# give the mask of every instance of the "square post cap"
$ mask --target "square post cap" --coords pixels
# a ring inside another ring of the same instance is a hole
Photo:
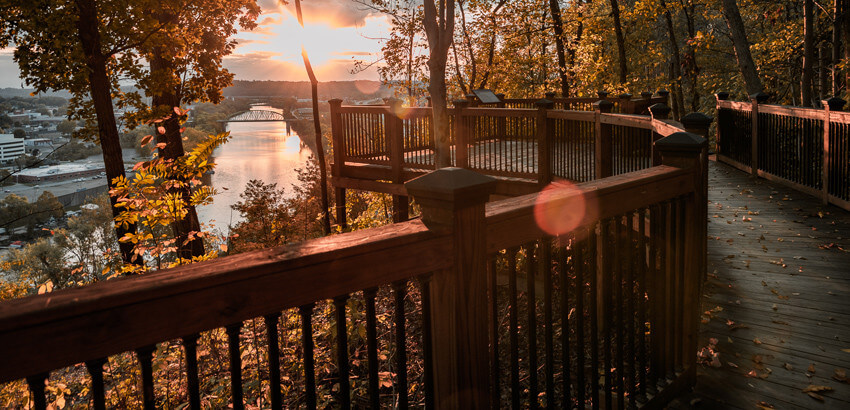
[[[503,101],[504,100],[506,95],[503,93],[499,93],[495,95],[498,96],[496,97]]]
[[[824,105],[828,106],[830,111],[842,111],[843,107],[846,103],[846,101],[838,97],[833,97],[828,99],[824,101]]]
[[[730,95],[728,92],[719,92],[715,94],[716,99],[719,100],[724,101],[729,99]]]
[[[331,105],[341,105],[343,101],[343,100],[336,98],[328,100],[328,103]]]
[[[650,91],[642,91],[640,94],[642,98],[647,99],[648,99],[651,97],[653,93]]]
[[[628,93],[623,93],[619,95],[619,98],[625,100],[629,100],[632,98],[632,94]]]
[[[657,92],[658,95],[663,98],[667,98],[669,95],[669,91],[665,89],[659,89]]]
[[[597,95],[600,99],[604,100],[610,94],[607,92],[602,90],[598,90],[600,91],[597,91]]]
[[[404,183],[407,191],[422,206],[422,220],[429,229],[450,227],[454,219],[455,211],[465,208],[486,203],[490,195],[494,190],[497,182],[495,178],[466,169],[454,167],[448,167],[439,169]]]
[[[657,119],[668,119],[669,114],[671,111],[670,107],[663,103],[657,103],[652,105],[647,109],[650,111],[652,118]]]
[[[691,112],[682,117],[680,121],[687,129],[708,129],[710,125],[713,121],[713,117],[707,115],[700,112]]]
[[[461,99],[457,99],[452,101],[455,108],[466,108],[470,105],[470,101],[468,100]]]
[[[677,132],[656,141],[652,144],[664,155],[666,153],[677,155],[699,155],[703,149],[707,147],[708,143],[706,139],[696,134],[688,132]]]
[[[770,97],[770,95],[766,93],[762,92],[758,92],[749,96],[750,100],[755,100],[759,103],[763,103],[767,101]]]
[[[555,98],[556,94],[555,92],[550,91],[543,94],[545,95],[545,99],[551,100]]]
[[[554,102],[548,99],[541,99],[534,102],[535,107],[539,109],[550,109],[554,108]]]
[[[594,102],[592,105],[594,109],[603,112],[610,112],[612,109],[614,105],[613,103],[607,100],[601,100]]]

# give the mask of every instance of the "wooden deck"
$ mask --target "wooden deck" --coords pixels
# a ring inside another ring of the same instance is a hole
[[[709,174],[708,279],[703,292],[702,309],[705,313],[700,330],[700,347],[706,347],[716,338],[719,367],[700,365],[695,391],[676,400],[670,408],[724,409],[728,408],[825,409],[850,408],[850,385],[842,375],[850,372],[850,252],[850,213],[833,206],[823,206],[818,199],[760,179],[755,181],[745,173],[712,161]],[[804,391],[810,385],[831,387],[832,391],[817,392],[820,398],[812,397]]]

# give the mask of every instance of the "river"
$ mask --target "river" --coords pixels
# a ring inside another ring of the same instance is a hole
[[[243,192],[248,181],[252,179],[259,179],[267,183],[277,183],[278,188],[285,187],[287,195],[292,195],[291,185],[298,183],[296,168],[303,168],[312,152],[293,130],[287,135],[286,122],[240,122],[228,123],[226,128],[231,134],[231,139],[214,152],[215,173],[210,176],[210,183],[218,192],[212,204],[198,208],[200,222],[207,225],[207,229],[217,229],[224,233],[228,232],[228,225],[234,225],[241,219],[237,211],[231,211],[231,206],[240,200],[239,195]],[[254,107],[253,109],[266,109],[269,107]]]

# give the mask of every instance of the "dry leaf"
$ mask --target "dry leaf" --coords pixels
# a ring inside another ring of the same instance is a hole
[[[762,343],[758,338],[754,338],[753,341],[756,345],[758,345],[762,344]]]
[[[832,391],[833,389],[832,387],[819,385],[810,385],[804,389],[803,388],[803,392],[819,392]]]
[[[759,410],[764,410],[775,409],[775,407],[773,405],[763,401],[756,403],[756,405]]]
[[[847,379],[845,370],[836,368],[834,371],[833,379],[834,379],[838,381],[846,383],[850,383],[850,380]]]
[[[808,368],[807,370],[808,372],[813,374],[815,373],[815,369],[814,364],[811,364]]]
[[[824,397],[818,394],[811,392],[807,392],[808,395],[813,398],[819,401],[824,401]]]
[[[793,368],[790,364],[786,363],[785,362],[784,367],[787,368],[785,369],[790,371],[794,369]]]

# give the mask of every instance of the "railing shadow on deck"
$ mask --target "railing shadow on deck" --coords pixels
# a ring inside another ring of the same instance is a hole
[[[405,193],[413,196],[422,207],[422,219],[233,256],[138,277],[132,277],[0,303],[0,383],[27,378],[35,408],[46,408],[45,381],[52,370],[84,362],[91,378],[90,399],[94,408],[104,408],[109,384],[104,382],[103,364],[109,356],[133,351],[138,361],[144,407],[153,409],[162,398],[154,396],[152,354],[156,345],[179,338],[185,355],[186,399],[191,408],[200,408],[203,373],[198,373],[197,334],[213,329],[226,329],[233,408],[243,408],[242,323],[261,316],[267,326],[267,368],[272,408],[282,408],[281,377],[300,379],[298,403],[314,409],[321,403],[346,409],[354,405],[441,408],[488,408],[548,405],[599,408],[604,404],[655,409],[695,382],[699,290],[704,273],[705,241],[705,221],[706,140],[665,121],[605,115],[596,128],[637,125],[657,136],[651,148],[659,163],[646,169],[596,172],[597,180],[488,203],[499,182],[494,178],[463,168],[441,169],[405,183]],[[314,323],[314,304],[332,301],[333,348],[321,350],[333,356],[332,388],[321,389],[333,397],[318,397]],[[302,328],[300,348],[303,374],[281,375],[278,335],[281,312],[297,310]],[[382,343],[394,350],[390,359],[379,357],[375,315],[375,297],[378,287],[390,287],[393,301],[393,332]],[[577,114],[540,109],[531,111],[548,121],[573,120]],[[348,339],[354,325],[365,326],[365,346],[351,346]],[[378,370],[392,361],[391,389],[382,388]],[[421,314],[413,314],[405,296],[412,291],[419,292]],[[421,354],[408,357],[410,343],[421,343]],[[363,301],[363,305],[346,303],[353,297]],[[365,322],[346,324],[365,314]],[[354,312],[355,306],[365,306],[365,312]],[[351,355],[364,350],[366,358]]]
[[[761,93],[750,96],[750,102],[737,102],[728,100],[729,93],[716,93],[718,119],[716,143],[717,159],[738,169],[766,179],[786,185],[793,189],[821,198],[824,204],[833,204],[850,211],[850,113],[842,111],[845,101],[839,98],[832,98],[822,101],[823,109],[806,108],[766,104],[769,95]]]

